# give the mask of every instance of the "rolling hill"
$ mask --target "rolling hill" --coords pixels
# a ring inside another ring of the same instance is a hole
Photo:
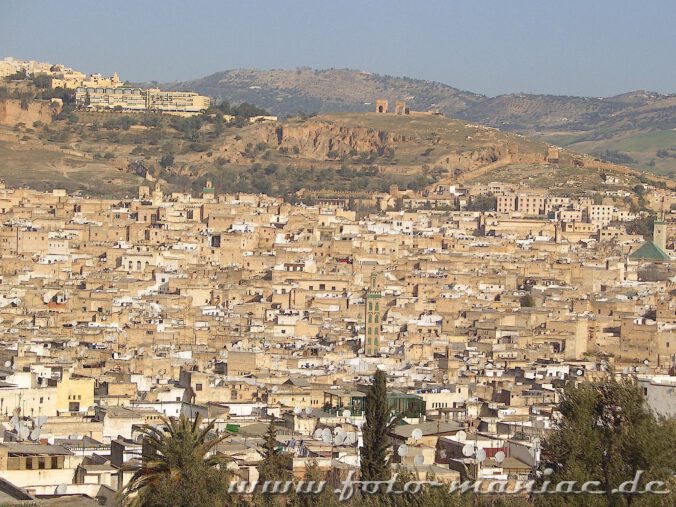
[[[449,117],[462,119],[542,139],[549,142],[649,171],[672,176],[676,175],[676,142],[671,132],[676,132],[676,95],[661,95],[653,92],[637,91],[612,97],[600,98],[522,94],[511,94],[492,97],[461,90],[442,83],[402,77],[395,77],[344,69],[317,70],[302,68],[293,70],[260,70],[242,69],[219,72],[206,77],[185,82],[162,84],[162,88],[174,90],[191,90],[208,95],[219,101],[250,102],[281,116],[294,115],[298,113],[363,112],[374,110],[374,99],[405,100],[414,111],[438,110]]]

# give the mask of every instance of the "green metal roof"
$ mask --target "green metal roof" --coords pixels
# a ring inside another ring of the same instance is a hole
[[[670,257],[663,249],[658,246],[652,241],[647,241],[638,249],[634,252],[630,254],[629,258],[634,259],[642,259],[660,261],[669,261]]]

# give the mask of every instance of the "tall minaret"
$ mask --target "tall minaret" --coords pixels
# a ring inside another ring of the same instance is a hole
[[[653,237],[653,243],[666,252],[667,236],[667,224],[664,220],[664,197],[662,200],[662,208],[659,215],[657,220],[654,222]]]
[[[376,272],[371,273],[371,281],[366,293],[365,312],[365,335],[364,348],[366,356],[378,356],[380,347],[381,313],[380,309],[381,293],[377,290],[376,281]]]

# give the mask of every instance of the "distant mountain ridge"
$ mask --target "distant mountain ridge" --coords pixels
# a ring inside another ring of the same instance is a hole
[[[172,90],[192,90],[219,100],[227,100],[234,103],[250,102],[282,117],[299,113],[356,112],[373,111],[375,99],[405,100],[412,110],[438,110],[447,116],[536,137],[583,152],[611,154],[618,152],[632,160],[635,167],[665,174],[676,174],[676,132],[672,135],[668,132],[676,128],[676,94],[664,95],[647,91],[635,91],[605,98],[528,94],[509,94],[492,97],[458,89],[442,83],[405,77],[395,77],[348,69],[313,70],[307,67],[293,70],[265,70],[243,69],[228,70],[190,81],[159,84],[162,88]],[[674,156],[660,158],[656,153],[665,151]],[[632,142],[637,135],[640,141]]]
[[[278,115],[293,115],[301,111],[305,113],[346,112],[363,112],[372,110],[376,98],[407,99],[411,107],[425,110],[435,106],[450,116],[465,109],[470,105],[485,99],[483,95],[462,91],[442,83],[401,77],[393,77],[347,69],[316,70],[307,68],[300,68],[295,70],[268,70],[238,69],[219,72],[196,80],[160,85],[164,88],[174,90],[191,90],[208,95],[217,100],[228,100],[232,102],[250,102],[265,108]]]
[[[228,100],[232,102],[251,102],[279,115],[293,115],[299,112],[309,113],[371,111],[376,97],[392,100],[406,100],[413,110],[438,109],[448,116],[483,122],[492,126],[504,125],[510,130],[553,125],[568,125],[568,129],[579,126],[580,121],[593,122],[614,115],[676,99],[676,95],[666,95],[645,91],[634,91],[612,97],[602,98],[516,93],[491,97],[458,89],[443,83],[405,77],[395,77],[348,69],[334,69],[320,70],[301,68],[294,70],[270,70],[238,69],[222,71],[195,80],[161,84],[163,88],[175,90],[191,90],[208,95],[217,100]]]

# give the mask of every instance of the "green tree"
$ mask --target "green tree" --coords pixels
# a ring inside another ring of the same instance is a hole
[[[472,198],[470,203],[466,206],[468,211],[495,211],[497,208],[497,197],[493,195],[480,195]]]
[[[528,294],[526,294],[520,298],[520,306],[523,308],[530,308],[535,306],[535,301],[532,295]]]
[[[263,447],[264,458],[262,463],[259,468],[260,481],[271,480],[284,480],[290,477],[290,471],[288,467],[290,460],[288,456],[284,454],[281,445],[277,442],[276,435],[276,429],[273,421],[271,420],[268,426],[264,440]]]
[[[217,437],[210,436],[214,426],[213,421],[202,427],[202,416],[191,419],[182,416],[178,418],[163,418],[161,426],[144,425],[142,429],[143,441],[143,448],[140,465],[131,465],[126,469],[135,472],[122,493],[124,504],[134,506],[213,506],[227,504],[228,496],[229,474],[224,469],[224,460],[213,453],[215,446],[227,436]]]
[[[391,414],[387,404],[386,375],[383,370],[376,370],[373,383],[369,390],[365,401],[366,421],[363,427],[363,446],[361,450],[361,475],[363,480],[372,481],[384,481],[390,478],[390,466],[388,452],[390,445],[390,440],[387,434],[393,424]]]
[[[626,226],[627,233],[632,234],[639,234],[643,236],[646,240],[652,239],[654,226],[655,216],[651,215],[646,217],[640,218],[627,223]]]
[[[39,74],[33,77],[33,82],[36,87],[40,89],[46,89],[51,88],[52,84],[52,77],[47,74]]]
[[[578,386],[571,383],[566,386],[559,408],[561,418],[557,430],[546,439],[543,448],[543,455],[547,457],[546,467],[554,470],[553,475],[545,477],[553,484],[562,481],[577,481],[578,487],[587,481],[600,481],[593,489],[606,491],[606,495],[537,495],[537,503],[543,505],[603,505],[614,506],[645,505],[674,505],[659,503],[665,500],[674,501],[657,495],[625,495],[611,492],[624,482],[634,480],[638,471],[644,471],[639,481],[640,490],[651,480],[669,481],[673,476],[674,457],[676,453],[676,420],[658,420],[646,405],[641,389],[633,379],[615,380],[612,376],[606,381],[598,384],[584,383]]]
[[[256,504],[269,506],[278,504],[283,499],[283,495],[272,494],[268,491],[263,491],[264,484],[268,481],[272,482],[279,481],[283,482],[292,480],[290,466],[291,458],[283,452],[283,448],[277,441],[274,420],[271,420],[265,435],[263,445],[263,460],[259,467],[258,491],[255,500]]]
[[[174,164],[174,156],[171,154],[164,154],[159,161],[159,165],[164,169],[166,169]]]
[[[336,496],[332,487],[326,477],[320,471],[316,460],[312,459],[306,463],[306,470],[303,479],[303,486],[296,494],[292,505],[295,507],[337,507],[341,505]]]

